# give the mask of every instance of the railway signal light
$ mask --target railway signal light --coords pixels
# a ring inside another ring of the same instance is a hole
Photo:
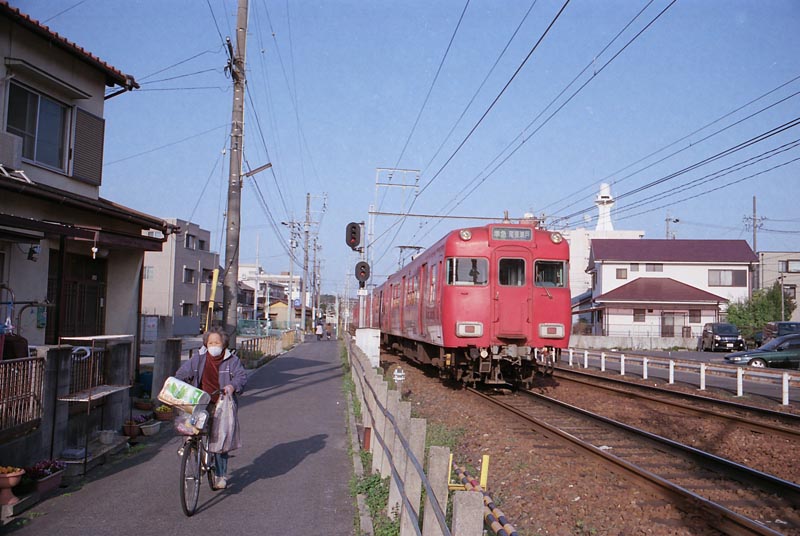
[[[365,282],[369,279],[370,273],[370,268],[369,264],[365,261],[361,261],[356,264],[355,269],[355,275],[360,284],[360,287],[363,288]]]
[[[346,242],[349,247],[354,250],[358,250],[361,243],[361,227],[359,223],[353,222],[347,223],[346,232]]]

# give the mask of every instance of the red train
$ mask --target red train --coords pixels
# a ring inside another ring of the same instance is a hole
[[[561,234],[541,229],[535,224],[502,223],[452,231],[375,289],[367,303],[370,309],[366,325],[381,328],[381,346],[403,353],[410,360],[438,367],[441,375],[469,384],[513,384],[528,387],[537,372],[550,374],[554,362],[568,345],[571,322],[570,292],[568,286],[569,247]]]

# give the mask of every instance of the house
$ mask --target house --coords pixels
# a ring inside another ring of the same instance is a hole
[[[299,323],[301,318],[300,305],[300,291],[302,280],[301,275],[284,272],[277,274],[270,274],[254,263],[241,263],[239,267],[238,281],[246,281],[254,287],[258,288],[257,308],[254,317],[261,319],[265,318],[264,309],[269,308],[270,326],[274,329],[288,329]],[[243,304],[242,318],[253,319],[253,307],[248,312],[246,304]],[[290,293],[293,297],[291,309],[288,306]]]
[[[144,252],[161,250],[162,240],[177,231],[176,225],[102,198],[104,135],[104,102],[139,87],[135,79],[7,4],[0,1],[0,53],[3,75],[0,92],[0,303],[1,320],[15,332],[2,338],[18,337],[13,353],[0,362],[0,385],[8,385],[13,358],[26,357],[28,344],[37,347],[36,356],[23,362],[13,374],[15,390],[0,390],[0,444],[0,458],[18,466],[40,458],[58,456],[65,446],[76,445],[99,429],[121,427],[125,412],[136,344]],[[95,374],[77,375],[80,358],[71,358],[69,348],[55,346],[66,336],[132,335],[128,340],[116,339],[97,355]],[[70,412],[66,400],[81,400],[88,387],[113,383],[114,387],[92,401],[92,411]]]
[[[591,299],[580,304],[577,311],[590,325],[594,335],[650,338],[655,337],[671,338],[675,337],[690,338],[699,336],[705,323],[723,321],[729,303],[750,297],[752,276],[758,259],[745,240],[667,240],[649,239],[633,240],[611,239],[593,239],[587,271],[592,279]]]
[[[767,252],[763,251],[758,253],[759,260],[758,279],[760,289],[770,289],[775,282],[781,282],[785,294],[797,302],[797,289],[800,284],[800,252]],[[789,321],[800,321],[800,308],[796,308],[791,316],[783,319]]]
[[[197,335],[205,326],[207,313],[212,294],[212,283],[213,271],[219,268],[219,255],[210,249],[211,233],[194,223],[178,219],[167,219],[169,223],[181,229],[180,233],[168,236],[162,250],[147,252],[144,259],[142,305],[143,322],[152,322],[152,317],[160,317],[159,326],[166,328],[158,330],[157,338],[177,337],[188,335]],[[222,311],[222,277],[218,277],[217,287],[214,296],[215,310]]]

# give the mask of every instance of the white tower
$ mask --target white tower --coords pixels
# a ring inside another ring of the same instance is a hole
[[[595,203],[598,207],[599,214],[595,231],[613,231],[613,225],[611,219],[611,209],[614,203],[614,199],[610,192],[610,185],[606,183],[602,183],[600,186],[600,194],[595,198]]]

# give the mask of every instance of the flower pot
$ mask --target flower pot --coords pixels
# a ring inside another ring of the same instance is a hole
[[[111,445],[114,441],[117,435],[117,432],[113,430],[101,430],[100,432],[99,439],[100,443],[104,445]]]
[[[130,424],[127,423],[123,425],[123,433],[127,436],[132,438],[138,436],[140,432],[139,425],[134,423]]]
[[[20,501],[13,493],[12,488],[19,484],[25,471],[20,469],[20,470],[13,473],[6,473],[0,474],[0,505],[12,505]]]
[[[153,402],[150,400],[145,400],[139,399],[141,400],[134,400],[134,408],[141,410],[147,411],[153,409]]]
[[[174,415],[174,411],[171,410],[167,412],[162,412],[156,411],[155,414],[156,419],[160,421],[169,421],[173,419]]]
[[[64,471],[62,470],[35,481],[35,490],[42,496],[46,495],[59,487],[62,481]]]

